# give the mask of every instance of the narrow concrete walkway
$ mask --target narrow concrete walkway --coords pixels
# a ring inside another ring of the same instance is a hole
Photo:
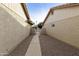
[[[40,29],[38,29],[35,31],[33,30],[30,36],[21,42],[9,55],[10,56],[79,56],[79,49],[64,42],[57,39],[53,37],[51,37],[48,35],[42,32],[45,32]]]
[[[41,56],[41,50],[40,46],[39,39],[40,32],[38,31],[37,31],[35,36],[33,38],[31,42],[27,51],[25,55],[28,56]]]

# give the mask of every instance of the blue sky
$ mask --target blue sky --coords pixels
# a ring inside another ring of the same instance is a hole
[[[53,7],[61,4],[62,3],[27,3],[27,6],[30,17],[32,21],[36,24],[40,23],[38,22],[43,22],[49,10],[49,9]]]

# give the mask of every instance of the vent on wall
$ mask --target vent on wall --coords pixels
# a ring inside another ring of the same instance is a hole
[[[55,27],[55,24],[52,24],[52,27]]]

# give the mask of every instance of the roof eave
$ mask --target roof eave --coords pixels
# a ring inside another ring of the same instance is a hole
[[[55,10],[51,9],[48,11],[46,18],[45,16],[45,19],[43,23],[43,27],[44,25],[44,24],[49,16],[51,12],[52,16],[53,15],[53,11]]]
[[[23,9],[25,15],[27,19],[27,21],[24,21],[30,24],[31,25],[35,24],[31,21],[27,8],[27,7],[25,3],[21,3],[21,5]]]

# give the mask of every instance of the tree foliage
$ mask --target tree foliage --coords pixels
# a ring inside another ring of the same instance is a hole
[[[43,25],[43,23],[41,21],[38,25],[39,28],[41,29]]]

